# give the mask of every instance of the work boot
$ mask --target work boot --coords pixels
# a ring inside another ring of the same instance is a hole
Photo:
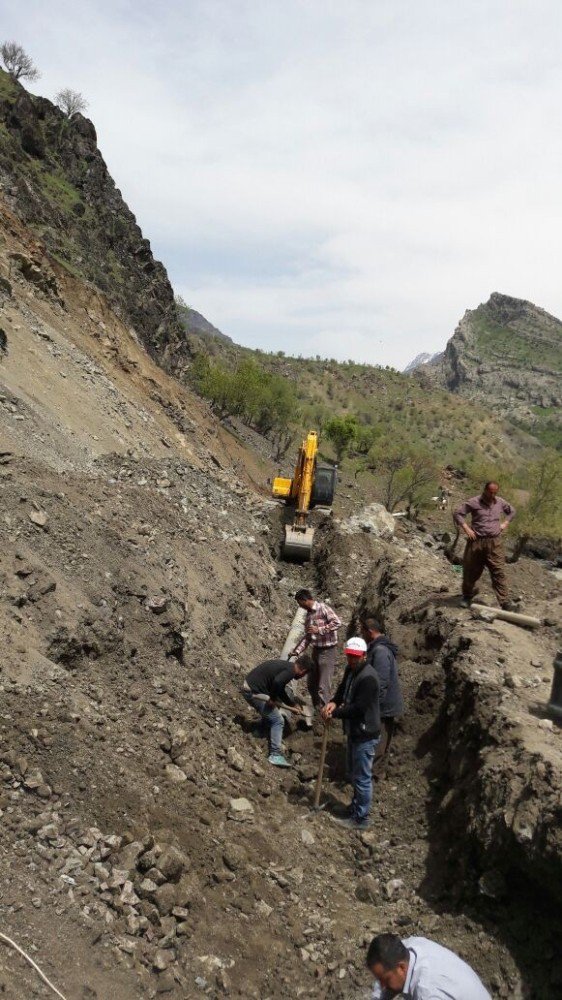
[[[290,768],[292,766],[282,753],[271,753],[268,758],[269,763],[275,766],[286,768]]]
[[[344,817],[339,817],[331,816],[330,818],[341,827],[352,830],[366,830],[372,827],[372,820],[368,819],[358,821],[354,816]]]
[[[472,602],[472,598],[470,597],[464,597],[464,596],[461,598],[460,605],[463,608],[470,608]]]
[[[517,612],[520,608],[513,601],[509,600],[500,604],[502,610],[510,612]]]

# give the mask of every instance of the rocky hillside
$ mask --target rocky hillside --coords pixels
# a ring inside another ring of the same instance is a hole
[[[232,339],[223,333],[196,310],[180,301],[176,300],[178,317],[181,324],[188,338],[194,338],[194,350],[201,349],[201,341],[207,350],[212,353],[218,342],[223,345],[233,343]]]
[[[423,375],[428,375],[451,392],[494,408],[548,444],[559,447],[562,435],[562,322],[530,302],[494,292],[487,302],[465,313],[443,355],[423,367]]]
[[[524,639],[512,626],[472,619],[458,604],[459,577],[442,552],[449,512],[436,532],[384,515],[385,539],[372,530],[377,518],[349,517],[357,496],[355,481],[343,476],[335,516],[321,523],[313,565],[297,568],[278,560],[281,517],[265,486],[273,466],[233,438],[198,397],[154,360],[181,361],[171,333],[145,350],[151,327],[133,328],[121,287],[102,289],[95,273],[86,277],[63,256],[66,216],[53,210],[43,236],[45,202],[30,181],[30,198],[17,194],[36,158],[10,133],[23,152],[9,171],[19,178],[0,194],[0,748],[0,932],[25,948],[67,1000],[191,1000],[199,997],[353,999],[369,993],[364,946],[376,931],[425,934],[455,949],[477,969],[495,998],[545,1000],[559,993],[560,886],[560,734],[546,710],[562,589],[554,575],[526,559],[508,569],[511,587],[543,625]],[[273,769],[239,689],[245,673],[258,661],[278,654],[295,612],[294,591],[304,584],[331,601],[349,630],[366,607],[379,614],[398,646],[407,713],[394,742],[386,780],[376,787],[372,829],[356,834],[334,826],[329,813],[348,800],[340,726],[331,727],[322,812],[309,808],[320,755],[320,733],[287,732],[288,771]],[[353,387],[353,400],[373,407],[384,396],[389,413],[422,409],[424,391],[393,372],[334,369],[320,387],[327,405]],[[35,971],[0,938],[0,994],[8,1000],[51,996]],[[156,295],[155,271],[143,273],[133,252],[120,261],[142,298]],[[474,405],[441,391],[439,417],[460,429]],[[273,363],[313,388],[323,365],[279,358]],[[493,599],[485,580],[482,598]]]
[[[72,276],[81,278],[104,293],[121,319],[130,324],[149,353],[170,366],[177,367],[184,361],[187,349],[182,328],[177,318],[172,290],[164,266],[153,258],[150,246],[110,175],[98,147],[94,125],[79,113],[69,119],[47,99],[34,96],[0,69],[0,193],[22,222],[28,225],[50,254]]]

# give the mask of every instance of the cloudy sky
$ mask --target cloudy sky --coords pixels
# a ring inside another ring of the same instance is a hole
[[[441,350],[466,308],[473,307],[497,290],[529,299],[562,316],[562,216],[562,15],[559,0],[261,0],[27,0],[24,5],[0,0],[2,36],[23,43],[43,73],[33,90],[49,97],[64,85],[84,93],[108,166],[159,258],[166,264],[175,290],[232,338],[250,346],[404,366],[417,352]]]

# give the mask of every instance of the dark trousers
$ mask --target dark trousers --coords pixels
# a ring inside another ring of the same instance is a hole
[[[509,597],[507,582],[505,572],[505,555],[501,536],[477,538],[475,540],[467,539],[463,562],[463,574],[462,593],[465,598],[472,598],[475,585],[480,578],[485,568],[489,569],[493,588],[501,605],[507,602]]]
[[[313,666],[307,677],[309,694],[315,707],[322,707],[330,701],[333,677],[335,671],[337,658],[337,645],[327,647],[312,647],[312,658]]]
[[[373,767],[373,776],[375,780],[385,777],[386,769],[388,762],[388,752],[391,744],[395,729],[395,719],[392,717],[382,717],[381,724],[380,740],[376,749]]]

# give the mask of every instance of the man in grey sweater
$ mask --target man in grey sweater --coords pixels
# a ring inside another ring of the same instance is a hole
[[[381,738],[376,750],[373,768],[373,777],[380,780],[384,775],[388,754],[395,728],[396,720],[403,715],[404,706],[396,662],[397,648],[383,633],[383,628],[374,616],[368,615],[361,620],[361,634],[367,645],[367,662],[373,666],[377,674],[379,682],[380,715],[381,723]]]

